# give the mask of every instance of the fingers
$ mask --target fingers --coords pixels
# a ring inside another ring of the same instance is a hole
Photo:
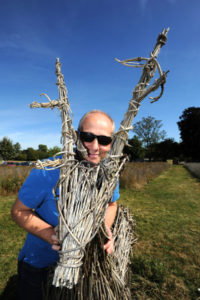
[[[59,242],[59,241],[56,235],[52,235],[51,237],[52,243],[52,249],[56,251],[59,251],[61,248]]]
[[[109,254],[111,254],[113,252],[114,248],[114,241],[113,241],[111,229],[106,225],[106,229],[108,237],[108,241],[104,244],[104,250]]]
[[[105,245],[104,243],[104,250],[108,253],[106,254],[111,254],[113,251],[114,247],[113,238],[112,240],[108,240],[106,243]]]
[[[106,229],[107,233],[109,239],[112,239],[112,233],[110,228],[106,225]]]
[[[52,244],[54,244],[58,243],[58,239],[56,235],[52,235],[51,237],[52,241]]]
[[[60,245],[52,245],[52,249],[56,251],[59,251],[61,249]]]
[[[112,233],[109,227],[106,226],[107,236],[108,234],[108,240],[104,245],[104,250],[108,253],[106,254],[111,254],[113,252],[114,248],[114,242],[112,237]],[[52,243],[52,249],[56,251],[58,251],[62,248],[61,247],[59,243],[59,241],[56,235],[52,235],[51,237]]]
[[[54,229],[56,235],[58,232],[58,226],[55,226]]]

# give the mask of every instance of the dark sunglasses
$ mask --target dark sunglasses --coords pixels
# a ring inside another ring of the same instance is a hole
[[[89,142],[89,143],[94,141],[94,139],[97,139],[99,144],[102,145],[108,145],[112,142],[112,138],[110,136],[98,135],[94,135],[93,133],[87,132],[79,132],[80,139],[84,142]]]

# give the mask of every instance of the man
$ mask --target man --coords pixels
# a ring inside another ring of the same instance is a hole
[[[19,255],[19,264],[18,268],[19,278],[19,299],[42,299],[42,284],[45,280],[48,266],[55,263],[58,259],[58,254],[56,250],[60,250],[59,242],[56,236],[55,231],[58,221],[58,216],[52,193],[52,189],[58,180],[59,176],[59,170],[49,171],[33,169],[19,192],[18,196],[12,208],[11,213],[13,220],[21,227],[28,231],[27,239]],[[111,147],[114,124],[113,120],[104,112],[95,110],[84,115],[79,124],[79,128],[78,133],[87,152],[86,160],[94,164],[99,164],[102,159],[105,158]],[[110,230],[115,218],[117,207],[116,201],[119,197],[118,189],[116,189],[113,196],[112,202],[109,202],[105,217],[105,223],[109,238],[104,247],[105,251],[109,254],[113,251],[113,245],[112,234]]]

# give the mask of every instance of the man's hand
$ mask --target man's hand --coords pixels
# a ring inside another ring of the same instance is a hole
[[[113,252],[114,248],[114,242],[110,228],[112,225],[114,221],[116,215],[117,207],[117,203],[115,202],[110,202],[108,205],[108,206],[105,217],[105,221],[106,231],[108,236],[108,240],[105,244],[104,246],[104,250],[109,254],[111,254]]]
[[[114,248],[114,243],[111,230],[110,229],[107,225],[106,228],[106,229],[108,236],[108,240],[104,245],[104,250],[108,253],[106,254],[111,254],[113,252]]]
[[[51,236],[52,242],[52,249],[56,251],[58,251],[62,248],[61,247],[59,243],[59,241],[56,235],[57,234]]]

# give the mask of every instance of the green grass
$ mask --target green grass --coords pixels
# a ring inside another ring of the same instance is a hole
[[[133,299],[200,299],[200,294],[197,289],[200,288],[200,185],[200,181],[194,178],[181,166],[172,166],[142,189],[139,191],[133,191],[125,189],[121,189],[121,203],[130,207],[136,221],[137,226],[138,242],[134,248],[134,252],[132,261],[133,279],[132,287]]]
[[[10,211],[11,207],[15,200],[16,196],[5,196],[0,198],[0,267],[1,265],[0,272],[0,292],[1,298],[6,300],[15,299],[16,291],[16,283],[17,263],[17,259],[19,251],[22,245],[25,238],[26,233],[14,223],[11,219],[10,215]],[[7,287],[2,296],[1,294],[7,285]]]
[[[164,299],[168,300],[175,299],[181,300],[194,299],[200,299],[200,294],[197,289],[200,288],[200,196],[200,181],[192,177],[187,170],[180,166],[172,166],[167,170],[140,190],[135,191],[126,189],[121,189],[121,198],[120,202],[125,206],[129,206],[133,214],[137,224],[138,241],[134,248],[131,266],[133,272],[131,289],[132,289],[132,299]],[[15,197],[14,195],[9,197],[1,197],[0,204],[0,263],[1,267],[0,272],[0,289],[1,293],[7,285],[6,292],[10,291],[0,299],[15,299],[13,295],[16,290],[15,278],[18,252],[22,245],[25,237],[25,232],[13,223],[10,217],[10,209]]]

